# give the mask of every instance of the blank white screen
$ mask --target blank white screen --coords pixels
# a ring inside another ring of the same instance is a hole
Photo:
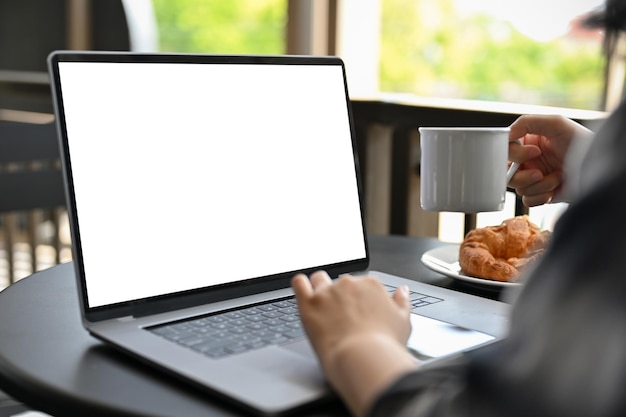
[[[132,63],[89,63],[61,62],[59,68],[89,305],[94,307],[366,257],[343,78],[341,66]]]

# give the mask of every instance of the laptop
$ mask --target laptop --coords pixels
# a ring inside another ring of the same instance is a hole
[[[230,56],[56,51],[48,57],[65,182],[82,323],[92,336],[194,386],[257,415],[291,414],[317,403],[338,399],[326,383],[299,320],[289,280],[298,272],[310,273],[324,268],[333,278],[346,273],[376,275],[390,291],[404,283],[411,291],[413,332],[407,348],[420,359],[430,361],[499,339],[505,334],[509,311],[506,304],[368,270],[369,256],[355,137],[344,65],[340,58],[304,56]]]

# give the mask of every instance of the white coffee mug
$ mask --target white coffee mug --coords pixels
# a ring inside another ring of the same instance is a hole
[[[421,149],[421,205],[424,210],[473,213],[503,210],[508,180],[517,168],[516,164],[511,167],[507,175],[508,157],[509,128],[493,127],[420,127]]]

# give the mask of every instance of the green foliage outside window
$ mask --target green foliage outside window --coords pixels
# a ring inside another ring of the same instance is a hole
[[[597,40],[559,38],[545,43],[530,39],[518,32],[511,24],[486,15],[475,15],[466,19],[456,15],[453,6],[453,0],[383,0],[383,15],[381,35],[380,87],[382,91],[397,92],[411,92],[417,95],[514,102],[586,109],[600,109],[603,84],[604,61],[601,55],[601,48]]]
[[[286,0],[153,0],[160,40],[160,50],[164,52],[179,52],[225,54],[283,54],[285,49],[286,17]]]

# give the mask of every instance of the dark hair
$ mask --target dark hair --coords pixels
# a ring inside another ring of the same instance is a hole
[[[626,0],[606,0],[604,5],[591,13],[588,18],[585,19],[585,24],[590,27],[597,28],[602,28],[610,32],[626,31]]]

